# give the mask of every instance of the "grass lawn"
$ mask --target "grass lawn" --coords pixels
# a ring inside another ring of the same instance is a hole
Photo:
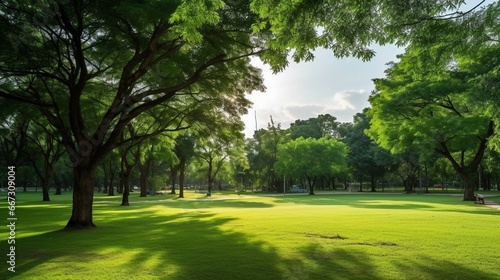
[[[98,225],[95,230],[61,231],[68,219],[71,211],[71,193],[51,197],[52,202],[41,202],[41,194],[19,192],[16,203],[16,273],[7,271],[9,227],[3,226],[0,234],[1,254],[0,279],[253,279],[500,279],[499,261],[500,245],[499,239],[500,211],[462,200],[462,196],[444,195],[360,194],[319,194],[315,196],[299,195],[214,194],[210,199],[200,194],[188,192],[185,200],[169,195],[141,198],[135,192],[130,198],[132,206],[126,207],[119,206],[120,196],[113,197],[97,194],[94,201],[94,222]],[[0,202],[0,216],[6,226],[8,211],[6,201]],[[497,196],[491,200],[500,201]]]

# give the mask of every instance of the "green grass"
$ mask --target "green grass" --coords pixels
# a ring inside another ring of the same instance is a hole
[[[61,231],[71,212],[71,195],[52,196],[52,202],[40,202],[40,194],[18,193],[16,209],[16,273],[8,272],[6,262],[8,229],[4,226],[0,233],[1,261],[0,279],[331,279],[500,279],[498,230],[500,211],[462,200],[461,196],[439,195],[364,194],[273,195],[233,194],[214,194],[211,199],[188,191],[184,200],[169,195],[141,198],[135,192],[131,197],[131,207],[119,207],[120,198],[96,194],[94,209],[94,221],[98,227],[91,230]],[[4,200],[0,204],[0,218],[7,224],[7,205]]]

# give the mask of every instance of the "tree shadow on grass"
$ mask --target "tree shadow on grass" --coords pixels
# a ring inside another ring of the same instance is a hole
[[[419,277],[419,279],[444,279],[465,280],[474,279],[489,280],[500,279],[500,273],[495,273],[495,275],[466,267],[460,262],[467,262],[467,260],[458,260],[455,262],[451,262],[446,260],[436,259],[430,259],[423,256],[414,256],[413,260],[401,260],[395,264],[403,274],[410,272],[414,275]]]
[[[301,247],[299,255],[296,259],[285,261],[290,269],[286,278],[290,279],[370,279],[374,280],[383,279],[375,273],[376,268],[368,255],[360,250],[348,250],[344,248],[339,248],[326,249],[317,244],[309,244]]]
[[[4,279],[86,279],[256,279],[256,273],[259,279],[274,279],[282,273],[275,264],[280,259],[274,248],[261,241],[255,241],[242,232],[220,229],[226,224],[235,219],[222,217],[209,213],[190,212],[173,215],[158,215],[157,211],[144,209],[142,215],[136,215],[122,219],[113,216],[108,222],[100,221],[98,228],[90,230],[56,231],[24,238],[20,236],[16,241],[16,273],[0,276]]]
[[[376,265],[370,254],[358,246],[350,248],[347,246],[323,247],[318,244],[310,244],[303,246],[300,250],[300,254],[294,259],[281,260],[286,264],[289,269],[283,278],[290,279],[367,279],[371,280],[394,279],[452,279],[456,280],[481,279],[499,279],[500,274],[493,275],[467,267],[463,264],[464,260],[458,260],[454,262],[439,260],[433,260],[423,256],[413,256],[410,259],[401,257],[399,261],[393,261],[385,267],[385,264]],[[387,246],[378,244],[377,246]]]

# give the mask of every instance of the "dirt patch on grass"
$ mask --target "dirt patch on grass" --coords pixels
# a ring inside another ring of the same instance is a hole
[[[332,235],[328,235],[316,234],[312,234],[306,233],[305,236],[310,237],[315,237],[327,239],[342,239],[340,240],[349,239],[346,237],[338,235],[340,234]]]

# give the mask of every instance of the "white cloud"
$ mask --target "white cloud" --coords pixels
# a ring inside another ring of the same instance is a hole
[[[245,134],[247,137],[251,137],[257,124],[257,129],[266,128],[270,122],[271,115],[276,125],[280,124],[282,128],[287,129],[295,120],[304,120],[316,117],[321,114],[329,114],[337,118],[338,122],[352,122],[354,115],[360,112],[369,105],[368,99],[369,95],[369,91],[365,90],[347,90],[336,93],[329,99],[321,104],[317,103],[302,104],[294,103],[282,103],[281,105],[270,108],[262,107],[251,110],[249,114],[244,116],[242,119],[247,124]]]
[[[365,108],[369,106],[368,97],[369,99],[370,92],[366,90],[349,90],[347,91],[342,91],[335,94],[332,99],[332,103],[331,108],[335,111],[353,111],[360,112]]]
[[[302,120],[310,118],[317,115],[322,114],[325,112],[326,106],[318,104],[288,104],[283,107],[283,111],[288,118],[293,121],[300,119]]]

